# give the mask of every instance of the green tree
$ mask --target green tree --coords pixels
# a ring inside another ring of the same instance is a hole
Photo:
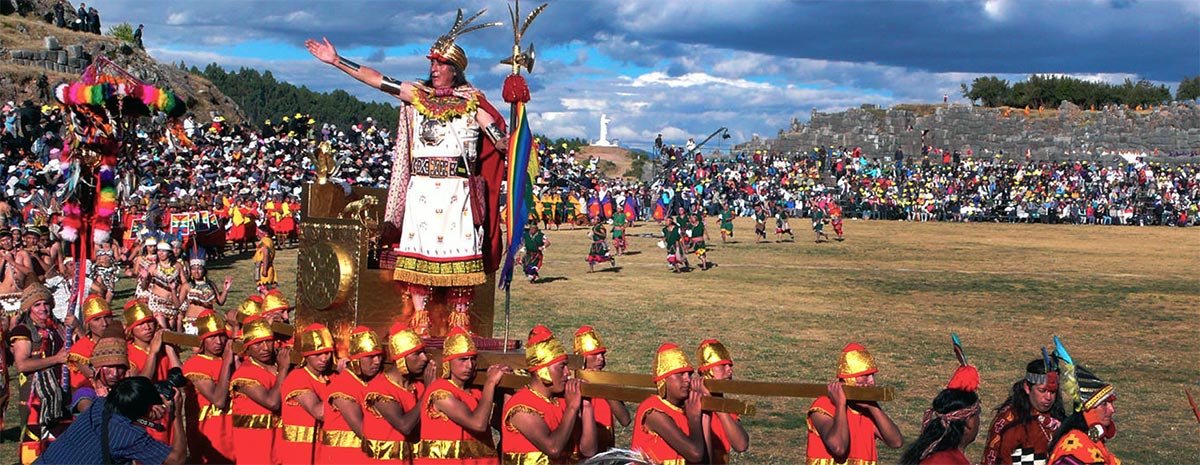
[[[1200,75],[1193,77],[1186,77],[1180,82],[1176,91],[1176,95],[1175,100],[1182,101],[1194,100],[1200,98]]]
[[[1008,81],[999,78],[995,76],[985,76],[983,77],[977,77],[972,83],[969,90],[965,83],[961,85],[964,97],[972,101],[979,100],[982,105],[986,107],[993,107],[998,106],[1003,103],[1010,91],[1009,85]]]
[[[120,23],[109,28],[107,35],[126,42],[133,43],[134,41],[134,28],[128,23]]]

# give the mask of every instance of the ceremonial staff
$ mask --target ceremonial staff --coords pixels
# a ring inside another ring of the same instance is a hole
[[[532,155],[533,141],[524,106],[531,99],[528,85],[520,74],[522,66],[531,73],[534,65],[534,48],[531,43],[527,51],[522,51],[520,44],[522,37],[532,22],[549,4],[544,4],[534,9],[524,20],[520,22],[519,0],[509,7],[514,35],[514,43],[511,56],[500,62],[511,65],[512,71],[504,82],[502,95],[504,101],[510,103],[510,129],[507,170],[507,190],[506,207],[508,212],[506,221],[508,241],[508,249],[497,285],[505,290],[504,334],[506,352],[509,333],[511,309],[511,284],[516,251],[519,247],[527,219],[532,187],[531,182],[532,172],[537,170],[536,154]]]

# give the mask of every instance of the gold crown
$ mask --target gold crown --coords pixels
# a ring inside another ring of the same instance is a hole
[[[348,359],[354,360],[371,355],[382,353],[383,348],[378,336],[374,331],[362,326],[358,326],[349,336],[348,351]]]
[[[318,324],[312,324],[299,333],[296,344],[301,356],[306,356],[333,351],[335,347],[330,331],[324,325]]]
[[[667,343],[659,347],[656,354],[652,370],[655,376],[653,381],[658,382],[675,373],[686,371],[692,371],[694,368],[690,363],[683,351],[673,344]]]
[[[709,339],[701,343],[697,351],[697,356],[698,370],[705,371],[722,364],[732,364],[732,359],[728,351],[722,343],[715,339]]]
[[[839,360],[837,375],[840,378],[845,379],[877,373],[878,369],[874,358],[866,348],[856,343],[850,343],[844,348]]]
[[[197,317],[193,324],[198,330],[198,336],[202,339],[219,334],[224,334],[228,335],[228,331],[226,327],[226,322],[221,313],[209,310],[202,313]]]
[[[81,310],[84,320],[85,325],[92,320],[106,315],[111,316],[112,312],[109,303],[103,298],[97,295],[89,295],[83,304]]]
[[[249,319],[245,322],[242,328],[242,334],[241,338],[244,346],[249,346],[260,341],[274,339],[274,334],[269,321],[259,317]]]
[[[606,347],[597,332],[589,326],[584,326],[578,329],[574,336],[574,352],[579,355],[591,355],[607,351]]]
[[[466,71],[468,60],[464,50],[455,43],[456,39],[464,34],[488,27],[501,25],[501,22],[484,23],[473,26],[469,25],[488,10],[484,9],[464,20],[462,8],[457,13],[456,21],[449,31],[437,39],[431,47],[427,58],[434,59],[454,64],[460,72]]]
[[[149,319],[153,319],[153,315],[147,304],[140,300],[135,299],[127,302],[124,308],[123,317],[126,331],[130,330],[135,326]]]

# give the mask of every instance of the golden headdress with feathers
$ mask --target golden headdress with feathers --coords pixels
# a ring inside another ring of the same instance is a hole
[[[468,59],[464,50],[454,43],[457,38],[470,32],[489,27],[502,25],[502,22],[495,22],[472,25],[470,24],[488,11],[484,9],[464,20],[463,10],[459,8],[455,23],[447,33],[439,37],[431,47],[428,58],[450,63],[456,66],[459,72],[465,71],[468,65]]]

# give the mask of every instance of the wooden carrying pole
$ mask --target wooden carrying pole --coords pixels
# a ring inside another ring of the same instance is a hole
[[[717,380],[705,379],[705,386],[713,393],[778,397],[816,398],[826,395],[828,391],[827,385],[814,383],[779,383],[733,380]],[[649,375],[626,373],[576,370],[575,376],[594,384],[646,387],[654,387],[653,378]],[[848,400],[866,401],[891,401],[895,399],[894,389],[890,386],[874,387],[844,386],[843,389]]]
[[[580,387],[583,397],[607,399],[633,403],[639,403],[652,396],[658,395],[656,390],[647,388],[624,386],[583,383]],[[742,415],[754,415],[756,411],[755,403],[726,398],[705,396],[701,400],[701,408],[706,411],[734,413]],[[527,385],[533,379],[529,376],[513,374],[504,374],[498,386],[506,389],[517,390]],[[474,385],[481,386],[485,384],[487,377],[487,373],[478,373],[472,381]]]

